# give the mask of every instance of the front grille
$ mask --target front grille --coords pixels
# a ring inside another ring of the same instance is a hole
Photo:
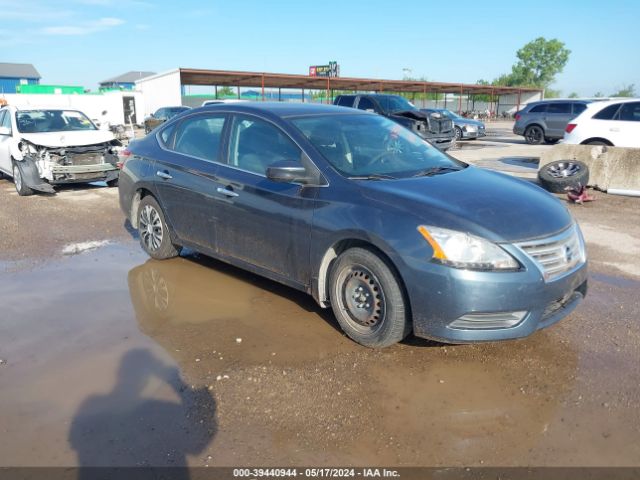
[[[431,113],[428,117],[427,123],[429,132],[434,134],[447,133],[452,131],[453,127],[453,120],[449,119],[438,113]]]
[[[524,253],[530,257],[542,272],[546,281],[551,281],[562,276],[571,271],[586,261],[584,243],[582,239],[577,225],[574,225],[558,235],[548,238],[525,242],[517,243],[516,246],[521,249]]]

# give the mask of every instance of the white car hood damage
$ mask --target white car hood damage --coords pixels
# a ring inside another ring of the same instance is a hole
[[[114,135],[110,131],[102,130],[85,130],[81,131],[69,131],[38,133],[21,133],[19,137],[35,145],[45,147],[55,148],[77,146],[84,146],[97,144],[111,141],[115,139]]]

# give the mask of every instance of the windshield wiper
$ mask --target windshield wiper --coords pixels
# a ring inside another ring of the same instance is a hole
[[[420,177],[431,176],[441,174],[447,172],[454,171],[458,171],[462,168],[454,167],[440,166],[438,167],[434,167],[424,170],[412,175],[412,177]]]
[[[395,179],[398,177],[394,177],[390,175],[384,174],[369,174],[371,175],[353,176],[348,177],[348,179],[353,180],[382,180]]]

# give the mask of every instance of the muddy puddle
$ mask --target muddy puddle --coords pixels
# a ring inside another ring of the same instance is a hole
[[[638,326],[631,323],[636,310],[610,311],[620,303],[629,301],[635,291],[625,287],[622,294],[611,288],[614,280],[599,276],[584,307],[557,326],[523,340],[496,344],[445,346],[414,338],[382,351],[361,348],[341,334],[330,311],[320,309],[307,295],[196,254],[163,262],[147,259],[134,241],[112,244],[28,270],[0,272],[3,291],[0,333],[0,405],[0,465],[438,465],[640,465]]]

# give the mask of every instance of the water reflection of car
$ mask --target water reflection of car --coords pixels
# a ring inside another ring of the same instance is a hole
[[[152,130],[169,119],[178,114],[190,109],[190,107],[184,106],[174,106],[172,107],[163,107],[159,109],[144,120],[144,126],[145,134],[148,134]]]
[[[564,318],[579,304],[588,289],[585,246],[579,227],[561,202],[535,185],[453,159],[411,131],[382,116],[360,110],[326,105],[277,103],[239,103],[198,108],[173,119],[129,148],[132,152],[121,171],[120,205],[141,238],[141,245],[150,256],[159,259],[175,258],[185,246],[309,293],[324,307],[331,306],[343,330],[358,343],[374,347],[390,346],[413,331],[417,336],[451,342],[495,341],[527,336]]]
[[[453,120],[456,140],[460,140],[467,139],[472,140],[486,135],[485,129],[485,125],[483,122],[469,118],[463,117],[460,115],[447,109],[442,109],[430,108],[421,110],[432,114],[433,113],[437,112]]]

